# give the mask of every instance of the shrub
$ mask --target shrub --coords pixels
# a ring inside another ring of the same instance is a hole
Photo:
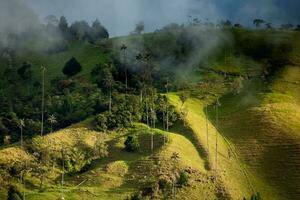
[[[188,183],[189,177],[187,173],[185,172],[181,172],[178,180],[177,183],[179,185],[182,187],[182,186],[186,186]]]
[[[136,193],[132,195],[130,195],[132,196],[126,199],[128,200],[142,200],[142,198],[140,194],[141,193]]]
[[[78,62],[74,57],[70,59],[65,65],[63,69],[63,73],[68,76],[73,76],[80,72],[82,69],[82,68],[79,62]]]
[[[32,73],[33,73],[31,69],[31,65],[28,63],[24,62],[20,68],[18,68],[17,72],[20,77],[24,80],[27,80],[31,78],[32,77]]]
[[[262,200],[261,195],[260,197],[260,193],[256,192],[258,193],[252,195],[251,198],[251,200]]]
[[[130,152],[134,152],[138,151],[138,150],[140,146],[137,136],[128,136],[124,144],[125,144],[125,147],[126,151]]]
[[[96,130],[102,132],[106,132],[108,127],[107,128],[107,123],[108,119],[107,118],[107,114],[105,113],[101,113],[103,114],[98,114],[100,115],[96,116],[95,121],[95,126]]]
[[[19,200],[23,199],[20,197],[22,196],[18,189],[14,186],[10,186],[8,190],[8,196],[7,200]]]

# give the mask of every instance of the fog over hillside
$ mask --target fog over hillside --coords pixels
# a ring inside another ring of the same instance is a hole
[[[187,21],[189,16],[201,18],[203,20],[208,19],[212,21],[217,21],[223,19],[229,19],[235,22],[239,22],[245,25],[251,25],[254,18],[262,18],[275,24],[286,23],[290,23],[299,24],[300,15],[297,10],[300,6],[300,1],[296,0],[216,0],[50,0],[22,0],[29,4],[42,18],[49,14],[54,14],[58,16],[65,15],[71,21],[84,19],[90,22],[97,18],[107,27],[112,36],[121,35],[125,35],[134,29],[134,25],[140,21],[144,21],[146,26],[146,31],[152,31],[171,22],[183,23]],[[9,0],[0,0],[4,2]]]

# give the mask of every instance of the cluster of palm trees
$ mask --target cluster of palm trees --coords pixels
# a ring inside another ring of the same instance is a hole
[[[45,99],[45,73],[46,69],[43,65],[41,68],[42,74],[42,94],[41,119],[41,133],[40,131],[41,136],[43,136],[44,130],[44,117]],[[20,119],[18,123],[18,126],[20,130],[20,145],[21,149],[24,149],[24,138],[23,131],[26,125],[24,119]],[[57,119],[56,119],[55,115],[50,115],[48,119],[49,124],[50,122],[51,128],[51,134],[53,130],[53,125],[57,123]],[[26,187],[25,184],[25,178],[24,171],[27,169],[25,169],[22,171],[21,178],[21,183],[22,183],[24,188]],[[25,189],[23,192],[23,199],[25,200],[26,198]],[[25,168],[27,167],[27,161],[25,161]]]

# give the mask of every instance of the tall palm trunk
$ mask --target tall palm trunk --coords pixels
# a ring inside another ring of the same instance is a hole
[[[61,154],[62,152],[62,167],[61,182],[61,195],[63,198],[63,193],[64,179],[64,172],[65,168],[64,159],[64,147],[62,144]]]
[[[155,150],[154,149],[154,134],[151,130],[151,151]]]
[[[146,120],[148,127],[149,125],[149,113],[148,102],[147,101],[149,100],[146,99]]]
[[[112,109],[112,87],[110,84],[109,98],[109,113],[111,113]]]
[[[23,129],[22,124],[20,128],[21,134],[21,148],[23,148]]]
[[[207,149],[209,155],[209,138],[208,123],[208,115],[207,117],[208,113],[208,109],[206,104],[205,112],[206,120],[206,128],[207,142]]]
[[[45,67],[42,66],[42,107],[41,122],[41,136],[43,135],[44,127],[44,103],[45,87]]]
[[[219,110],[218,112],[219,101],[217,100],[216,106],[215,110],[216,108],[216,155],[215,160],[216,172],[218,169],[218,133],[219,117],[219,112],[218,114]]]
[[[126,53],[124,49],[123,52],[123,60],[125,67],[125,87],[126,91],[125,91],[127,95],[128,85],[128,71],[126,63]]]

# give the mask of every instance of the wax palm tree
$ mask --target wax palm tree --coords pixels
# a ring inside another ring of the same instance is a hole
[[[204,98],[206,106],[205,104],[205,114],[206,128],[207,143],[207,151],[209,155],[209,137],[208,122],[208,98],[207,94]]]
[[[175,173],[176,169],[176,164],[178,163],[180,156],[179,158],[179,153],[175,152],[174,151],[171,157],[172,162],[173,160],[173,171],[174,175],[173,179],[172,190],[173,199],[176,199],[176,177]]]
[[[219,120],[219,106],[221,106],[220,101],[219,103],[219,99],[217,99],[215,103],[215,108],[216,120],[215,118],[216,122],[216,151],[215,162],[216,172],[218,168],[218,136]]]
[[[43,135],[44,127],[44,109],[45,103],[44,99],[45,95],[45,74],[46,68],[43,66],[41,66],[42,74],[42,105],[41,120],[41,136]]]
[[[21,144],[21,148],[23,148],[23,127],[25,127],[25,123],[24,119],[20,119],[18,125],[20,129]]]
[[[262,24],[264,24],[266,22],[262,19],[255,19],[254,18],[253,23],[258,29],[261,25]]]
[[[169,129],[169,115],[168,108],[169,110],[168,100],[166,96],[166,129],[168,133]],[[167,79],[165,86],[167,96],[169,92],[169,87],[172,85],[169,83],[169,79]]]
[[[55,116],[54,115],[50,115],[48,119],[49,124],[50,122],[51,128],[51,134],[53,131],[53,125],[57,123],[57,120]]]
[[[128,74],[127,69],[126,58],[126,54],[127,46],[124,44],[123,44],[120,49],[121,49],[122,52],[123,50],[123,61],[125,68],[125,80],[126,88],[126,92],[127,94],[128,84]]]

